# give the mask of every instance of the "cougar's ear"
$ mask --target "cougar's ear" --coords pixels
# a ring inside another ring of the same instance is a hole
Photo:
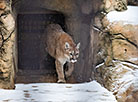
[[[70,48],[70,44],[67,42],[65,42],[65,49],[69,49]]]
[[[76,47],[78,50],[80,47],[80,42],[79,42]]]

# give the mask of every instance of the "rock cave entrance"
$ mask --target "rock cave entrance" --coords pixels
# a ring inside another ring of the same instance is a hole
[[[18,55],[18,70],[19,70],[17,74],[17,83],[24,82],[22,83],[37,82],[53,82],[57,79],[53,77],[55,76],[56,77],[55,63],[53,58],[46,53],[44,43],[43,45],[43,40],[42,36],[44,33],[46,26],[51,23],[56,23],[61,25],[64,30],[65,30],[65,19],[64,15],[58,12],[52,11],[47,11],[43,12],[34,13],[32,12],[26,13],[19,13],[17,16],[17,37]]]
[[[101,5],[100,3],[94,0],[89,0],[86,2],[83,0],[80,2],[72,0],[51,0],[23,0],[19,1],[17,0],[13,0],[12,7],[14,16],[16,20],[16,37],[15,41],[16,43],[14,52],[16,53],[15,56],[15,61],[16,69],[18,69],[18,73],[16,74],[15,72],[16,78],[16,83],[47,82],[56,82],[57,80],[57,76],[55,68],[54,59],[50,58],[50,56],[46,57],[45,55],[44,46],[42,43],[41,39],[45,28],[47,24],[52,23],[56,23],[60,24],[65,31],[71,35],[74,40],[76,44],[80,42],[81,44],[80,51],[80,55],[76,64],[73,72],[71,77],[67,80],[67,82],[74,83],[79,83],[86,82],[90,81],[94,79],[94,70],[97,60],[96,53],[97,55],[97,50],[98,34],[94,32],[91,28],[91,27],[94,22],[95,13],[97,12],[98,8],[95,9],[95,6],[91,5],[96,3],[96,7],[99,7],[97,5]]]

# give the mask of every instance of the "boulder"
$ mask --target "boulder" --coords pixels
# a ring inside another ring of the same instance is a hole
[[[129,6],[127,11],[121,12],[123,13],[114,11],[108,14],[104,18],[102,21],[103,21],[103,25],[106,29],[106,32],[109,32],[111,36],[112,42],[113,58],[114,59],[122,60],[124,61],[128,61],[132,63],[138,64],[138,37],[135,36],[138,36],[138,24],[137,20],[138,18],[133,11],[136,11],[138,8],[138,7],[135,7]],[[132,12],[132,16],[130,17],[124,17],[130,13],[131,12]],[[114,18],[115,15],[118,15],[119,17]]]
[[[15,73],[14,69],[13,52],[13,47],[15,36],[14,29],[15,25],[15,21],[14,20],[11,12],[10,5],[7,4],[9,3],[4,0],[3,0],[1,1],[0,2],[0,7],[1,11],[0,12],[1,16],[0,17],[0,21],[2,24],[0,26],[0,31],[1,35],[0,40],[0,88],[11,89],[15,88],[14,87]]]
[[[100,83],[115,95],[118,101],[119,102],[135,102],[132,100],[136,100],[138,98],[136,94],[138,91],[138,90],[136,86],[138,83],[136,80],[137,79],[136,72],[138,75],[137,71],[138,73],[138,66],[135,65],[127,62],[117,61],[113,61],[113,62],[115,66],[114,68],[113,66],[107,67],[103,64],[105,63],[100,64],[96,66],[96,71],[95,75],[96,81],[97,79],[99,83]],[[130,100],[132,101],[127,101]]]
[[[101,56],[101,61],[103,56],[104,63],[98,64],[97,63],[95,75],[95,79],[114,94],[119,102],[137,102],[138,98],[137,94],[138,92],[138,66],[138,23],[137,21],[138,17],[136,13],[138,9],[138,7],[131,6],[127,6],[128,9],[126,11],[120,12],[115,11],[111,11],[101,20],[103,25],[102,30],[100,43],[101,49],[99,52]],[[127,15],[131,15],[132,16],[127,16]]]

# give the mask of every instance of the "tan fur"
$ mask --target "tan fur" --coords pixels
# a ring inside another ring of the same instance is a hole
[[[58,82],[66,82],[65,79],[65,74],[67,78],[69,76],[70,76],[74,68],[73,65],[74,62],[78,61],[76,59],[78,58],[79,50],[79,43],[76,47],[76,45],[73,41],[70,35],[69,37],[69,34],[65,33],[60,26],[61,25],[55,24],[51,24],[47,26],[46,30],[45,34],[46,32],[46,42],[45,40],[46,45],[46,49],[49,54],[53,57],[54,57],[56,61],[55,60],[57,75],[58,73]],[[69,64],[69,69],[67,72],[66,71],[64,76],[64,69],[63,67],[66,62],[69,62],[70,66]],[[73,63],[71,63],[72,61]]]

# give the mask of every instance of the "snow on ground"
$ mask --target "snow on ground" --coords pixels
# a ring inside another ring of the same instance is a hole
[[[107,18],[110,22],[119,21],[123,21],[125,25],[126,24],[129,24],[138,25],[138,12],[137,14],[138,10],[138,7],[136,6],[128,6],[128,9],[126,11],[120,12],[116,11],[112,11],[107,14]]]
[[[117,102],[115,98],[112,94],[111,92],[110,92],[95,81],[92,81],[92,82],[80,84],[65,84],[47,83],[43,83],[25,84],[16,84],[16,89],[14,90],[6,90],[0,89],[0,102]]]

